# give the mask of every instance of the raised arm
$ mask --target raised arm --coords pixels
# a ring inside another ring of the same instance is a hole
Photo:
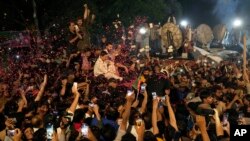
[[[122,116],[122,122],[120,126],[120,129],[126,131],[126,128],[128,120],[130,115],[131,107],[133,101],[135,97],[134,92],[131,96],[127,96],[126,99],[125,110]]]
[[[87,4],[84,4],[84,11],[83,16],[83,20],[87,20],[88,14],[88,8]]]
[[[216,129],[216,134],[217,136],[221,136],[225,134],[224,133],[222,125],[220,121],[219,115],[217,110],[215,109],[214,108],[215,113],[213,117],[215,121]]]
[[[16,112],[22,112],[22,109],[26,107],[27,107],[27,103],[28,105],[27,100],[25,96],[25,95],[27,91],[21,90],[20,91],[21,99],[18,103],[18,111]]]
[[[92,13],[90,24],[93,24],[95,19],[95,15],[93,14]]]
[[[170,95],[170,89],[166,89],[165,92],[166,96],[165,94],[166,100],[165,99],[166,105],[167,106],[170,120],[170,125],[174,128],[175,128],[176,131],[178,131],[178,129],[175,116],[174,112],[171,105],[170,100],[169,93]]]
[[[77,85],[73,84],[72,91],[72,92],[74,95],[75,96],[73,101],[71,105],[68,110],[68,112],[73,113],[75,112],[78,102],[80,95],[80,94],[77,89]]]
[[[159,129],[157,125],[157,113],[158,103],[158,99],[154,99],[153,102],[152,118],[152,124],[153,130],[153,134],[156,135],[159,133]]]
[[[67,59],[66,67],[68,68],[70,64],[72,58],[77,56],[77,54],[71,54],[68,60]]]
[[[140,111],[141,115],[143,113],[145,113],[148,99],[148,95],[146,89],[143,93],[144,98],[142,102],[142,105]]]
[[[84,100],[88,100],[89,96],[89,90],[90,92],[89,88],[90,84],[87,84],[86,87],[84,98]]]
[[[202,138],[203,141],[210,141],[209,134],[208,136],[206,125],[205,117],[204,116],[196,115],[196,122],[200,129]]]
[[[119,63],[115,63],[116,66],[120,68],[123,68],[127,74],[128,72],[128,68],[124,65],[118,62]]]
[[[37,102],[35,101],[40,101],[44,92],[47,82],[47,74],[44,75],[44,80],[41,85],[40,88],[40,89],[34,101]]]
[[[80,34],[78,34],[73,38],[69,40],[69,43],[72,44],[79,38],[80,40],[81,38]]]
[[[226,107],[227,109],[231,109],[232,105],[239,99],[239,97],[236,93],[232,101],[227,104]]]
[[[137,107],[139,104],[139,100],[137,98],[132,104],[133,109],[134,108],[138,108]]]
[[[99,107],[96,103],[93,108],[93,110],[98,121],[101,121],[101,116],[99,112]]]

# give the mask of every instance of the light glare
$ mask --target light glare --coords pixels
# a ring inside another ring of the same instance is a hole
[[[181,24],[181,26],[185,27],[189,24],[188,23],[186,20],[182,20],[180,24]]]
[[[240,19],[236,19],[233,23],[233,24],[234,27],[238,27],[242,25],[242,21]]]
[[[139,33],[141,34],[145,34],[146,32],[146,31],[145,27],[143,27],[139,29]]]

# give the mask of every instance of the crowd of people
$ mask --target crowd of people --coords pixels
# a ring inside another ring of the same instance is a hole
[[[206,61],[200,60],[166,60],[150,56],[149,50],[144,51],[137,55],[131,46],[104,41],[100,47],[91,47],[87,29],[84,22],[88,16],[84,15],[85,19],[77,19],[78,29],[73,21],[69,22],[69,35],[66,39],[66,46],[58,46],[54,43],[49,43],[41,50],[22,49],[18,51],[18,57],[15,53],[8,53],[8,58],[1,58],[1,67],[6,60],[8,68],[1,73],[0,88],[0,140],[5,141],[39,141],[47,140],[60,141],[88,141],[136,141],[201,140],[207,141],[230,140],[230,126],[250,124],[250,90],[248,72],[243,72],[242,67],[231,62],[222,61],[216,64],[205,57]],[[5,54],[10,50],[6,50],[0,53]],[[86,4],[85,11],[89,14]]]

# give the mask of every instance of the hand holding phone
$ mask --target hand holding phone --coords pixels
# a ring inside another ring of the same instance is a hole
[[[15,129],[11,130],[7,130],[7,136],[9,137],[13,137],[15,134]]]
[[[160,96],[160,101],[163,102],[167,99],[165,98],[167,97],[163,96],[161,98]]]
[[[78,82],[74,82],[73,84],[76,88],[78,84],[76,83]]]
[[[92,109],[94,107],[94,103],[89,103],[89,105]]]
[[[157,96],[156,92],[152,92],[152,96],[154,100],[155,98],[156,100]]]
[[[133,94],[133,90],[127,90],[127,96],[131,96]]]
[[[75,28],[76,32],[79,32],[79,28],[78,25],[75,25]]]
[[[142,124],[142,119],[140,118],[136,120],[136,126],[141,126]]]
[[[87,137],[88,136],[88,132],[89,128],[88,125],[84,124],[83,124],[81,128],[81,132],[84,137]]]
[[[142,84],[141,86],[141,90],[143,93],[146,89],[146,84]]]
[[[52,124],[48,124],[50,125],[47,125],[46,130],[46,135],[47,139],[52,139],[53,137],[54,128]]]
[[[224,113],[223,116],[223,126],[227,126],[228,120],[228,115],[229,117],[228,113]]]
[[[29,91],[34,89],[34,86],[30,86],[27,88],[28,90]]]
[[[239,113],[238,119],[240,120],[241,119],[244,117],[244,113]]]

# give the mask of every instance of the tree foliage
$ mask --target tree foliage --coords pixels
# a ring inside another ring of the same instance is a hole
[[[54,23],[60,21],[65,24],[66,24],[69,19],[74,20],[78,17],[83,15],[83,6],[86,2],[91,10],[96,16],[96,24],[102,25],[111,24],[113,20],[117,19],[117,14],[119,14],[120,19],[126,26],[132,23],[135,17],[140,16],[148,16],[149,21],[156,22],[161,22],[165,21],[171,12],[173,8],[177,11],[181,11],[180,4],[175,0],[35,0],[37,4],[37,13],[38,15],[40,28],[43,29],[47,28],[50,24],[48,23]],[[18,0],[20,1],[13,0],[9,0],[4,2],[0,8],[4,8],[6,4],[12,6],[12,8],[5,8],[7,12],[11,13],[16,10],[22,10],[24,17],[21,22],[25,19],[32,21],[32,5],[30,0]],[[12,18],[16,17],[20,17],[20,12],[15,12],[16,14],[12,16]]]

